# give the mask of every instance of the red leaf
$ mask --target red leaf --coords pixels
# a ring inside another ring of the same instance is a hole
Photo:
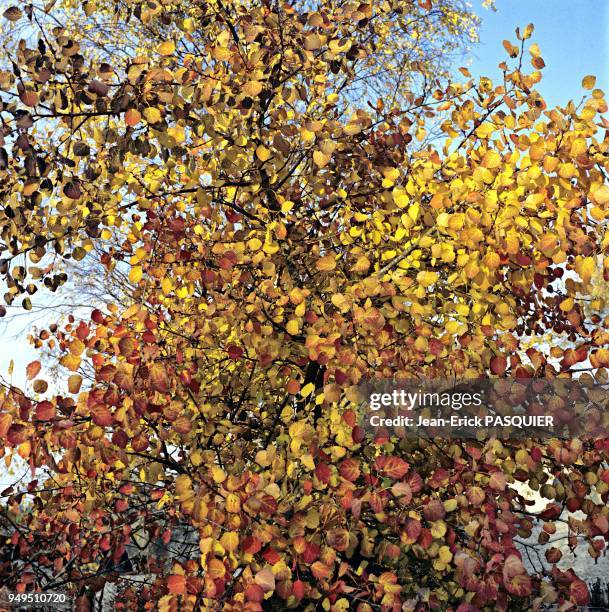
[[[227,348],[227,353],[230,359],[236,360],[240,359],[243,355],[244,353],[244,349],[240,347],[233,344],[234,345],[229,345]]]
[[[245,595],[248,601],[260,603],[264,600],[264,590],[258,584],[250,583],[245,589]]]
[[[278,552],[273,548],[269,547],[265,549],[262,555],[265,560],[271,565],[274,565],[279,562],[281,558]]]
[[[318,480],[326,485],[329,481],[331,476],[331,471],[328,465],[323,462],[321,462],[316,465],[315,470],[315,474]]]
[[[299,601],[302,600],[304,596],[305,586],[304,582],[299,579],[293,583],[293,593],[294,595]]]
[[[92,406],[91,411],[92,419],[95,424],[99,426],[104,427],[108,426],[112,424],[114,419],[111,413],[107,407],[102,405],[97,405],[93,407]]]
[[[126,337],[121,338],[118,345],[121,355],[128,357],[136,350],[137,346],[136,341],[132,338],[128,336],[124,336]]]
[[[346,529],[342,528],[336,528],[330,530],[327,535],[326,541],[335,551],[343,552],[347,550],[349,546],[349,533]]]
[[[28,431],[26,427],[18,424],[14,424],[9,427],[7,434],[7,439],[10,444],[16,446],[26,441],[29,437]]]
[[[326,580],[330,574],[330,568],[325,564],[320,561],[315,561],[317,562],[313,563],[310,569],[314,577],[320,580]]]
[[[600,530],[602,534],[606,534],[609,530],[609,521],[606,516],[601,514],[597,514],[593,520],[594,525]]]
[[[353,458],[349,458],[342,461],[339,468],[340,475],[347,481],[354,482],[360,475],[359,461]]]
[[[507,557],[503,569],[503,578],[506,589],[511,594],[522,597],[530,594],[532,589],[530,578],[520,558],[517,555],[513,554]]]
[[[304,562],[308,564],[312,564],[316,560],[319,558],[320,552],[320,547],[316,544],[312,542],[308,542],[306,546],[305,550],[302,556]]]
[[[257,553],[261,550],[262,545],[260,541],[256,538],[252,536],[246,536],[242,542],[242,546],[243,552],[253,555]]]
[[[99,324],[103,324],[104,322],[104,316],[103,314],[100,310],[96,309],[91,313],[91,318],[95,323]]]
[[[413,518],[409,518],[406,522],[405,531],[408,538],[412,543],[416,542],[420,535],[422,530],[422,526],[420,521]]]
[[[504,374],[507,368],[507,359],[503,356],[496,356],[491,359],[490,364],[490,368],[492,373],[496,375],[500,376]]]
[[[433,536],[428,528],[423,528],[420,535],[418,539],[418,544],[426,549],[430,546],[433,540]]]
[[[446,513],[444,506],[440,500],[436,499],[432,499],[424,506],[423,512],[425,519],[429,521],[435,521],[443,519]]]
[[[149,444],[149,439],[147,435],[143,433],[131,438],[131,445],[132,449],[136,452],[143,452],[148,448]]]
[[[41,421],[47,421],[52,419],[56,416],[56,411],[55,407],[51,402],[47,401],[42,401],[37,404],[36,409],[36,418]]]
[[[397,480],[405,476],[409,469],[409,463],[398,457],[391,457],[384,456],[377,458],[375,464],[376,468],[385,476]]]

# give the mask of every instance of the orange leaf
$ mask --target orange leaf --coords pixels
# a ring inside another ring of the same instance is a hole
[[[207,572],[210,578],[214,580],[220,579],[224,577],[226,573],[226,568],[223,562],[220,559],[212,558],[208,565]]]
[[[26,373],[27,379],[31,380],[37,376],[41,369],[41,363],[38,359],[28,364],[26,368]]]
[[[136,125],[141,121],[142,117],[140,112],[136,109],[131,108],[127,110],[125,114],[125,122],[127,125],[132,127]]]
[[[68,389],[70,393],[75,394],[79,392],[82,382],[82,378],[79,374],[75,374],[68,377]]]
[[[167,583],[168,589],[170,593],[177,594],[186,594],[186,578],[182,575],[177,575],[175,574],[168,577]]]
[[[13,419],[12,415],[4,413],[5,414],[0,414],[0,440],[5,438],[10,427]]]
[[[151,366],[150,371],[150,378],[153,388],[158,391],[163,392],[167,392],[169,389],[169,383],[166,368],[163,364],[156,363]]]

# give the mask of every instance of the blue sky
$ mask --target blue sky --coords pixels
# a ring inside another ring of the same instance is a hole
[[[502,45],[502,40],[507,39],[516,44],[515,27],[520,26],[521,30],[530,22],[536,26],[531,41],[539,45],[546,67],[543,71],[543,79],[537,88],[545,97],[549,106],[565,104],[571,97],[578,101],[584,92],[581,87],[581,79],[588,74],[597,75],[597,86],[609,95],[609,38],[607,34],[609,27],[609,0],[496,0],[497,11],[482,9],[482,0],[471,0],[475,11],[482,17],[482,27],[480,33],[480,44],[472,50],[471,62],[468,66],[472,74],[492,77],[501,74],[496,65],[507,57]]]

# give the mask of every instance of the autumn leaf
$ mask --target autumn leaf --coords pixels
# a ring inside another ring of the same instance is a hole
[[[582,87],[587,90],[589,90],[593,89],[596,83],[596,77],[592,75],[588,75],[583,78],[582,83]]]
[[[275,577],[271,569],[266,567],[257,572],[254,577],[255,583],[259,585],[265,592],[272,591],[275,589]]]
[[[41,421],[48,421],[54,418],[56,413],[55,405],[48,401],[44,401],[37,404],[36,409],[36,418]]]
[[[39,360],[35,360],[27,365],[26,370],[26,375],[29,380],[33,379],[37,376],[41,369],[41,363]]]
[[[128,126],[133,127],[137,125],[141,121],[142,117],[141,113],[137,109],[131,108],[126,111],[125,116],[125,122]]]
[[[167,587],[170,593],[182,595],[186,594],[186,579],[184,575],[173,574],[167,578]]]

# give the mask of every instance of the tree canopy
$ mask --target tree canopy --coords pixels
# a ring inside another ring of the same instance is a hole
[[[542,524],[539,543],[546,543],[560,521],[568,521],[569,543],[598,558],[609,540],[609,440],[365,440],[357,418],[355,390],[363,380],[422,377],[570,377],[589,363],[592,377],[605,380],[609,346],[602,296],[590,299],[592,278],[609,280],[607,249],[609,138],[606,102],[593,77],[585,77],[581,101],[549,109],[537,89],[544,63],[529,26],[506,42],[499,83],[461,70],[460,83],[445,71],[447,57],[475,34],[476,19],[455,0],[378,2],[231,0],[200,2],[92,0],[8,9],[3,16],[14,25],[0,73],[0,221],[7,303],[29,308],[37,289],[55,290],[67,281],[66,262],[86,262],[97,253],[107,271],[123,274],[129,304],[108,304],[37,333],[34,344],[54,354],[62,375],[50,382],[39,360],[29,364],[26,390],[6,385],[0,410],[0,450],[8,466],[18,457],[31,466],[31,480],[4,490],[1,523],[14,553],[0,564],[2,582],[19,590],[67,588],[86,610],[91,594],[113,578],[127,547],[158,540],[178,551],[180,539],[193,534],[196,542],[164,564],[145,558],[148,585],[128,588],[117,605],[191,609],[458,610],[525,609],[589,601],[586,583],[571,570],[559,570],[560,550],[548,549],[544,568],[528,569],[516,543]],[[542,511],[530,512],[517,483],[539,490],[548,503]]]

